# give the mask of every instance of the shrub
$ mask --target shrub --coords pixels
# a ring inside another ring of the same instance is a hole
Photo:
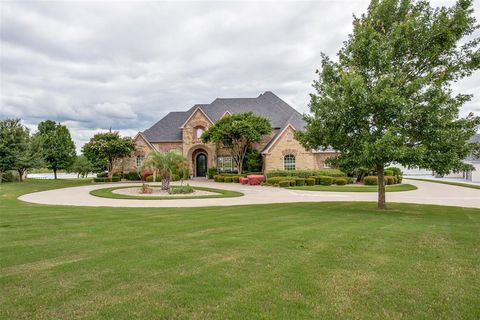
[[[153,175],[149,175],[151,176],[146,177],[145,181],[149,182],[153,182],[154,175],[153,177]]]
[[[291,186],[290,185],[290,180],[283,180],[281,181],[280,181],[278,185],[283,188]]]
[[[345,177],[347,180],[347,184],[353,184],[354,182],[354,181],[353,177]]]
[[[271,185],[275,185],[279,184],[280,181],[289,180],[285,177],[271,177],[273,178],[268,178],[266,182],[267,182],[267,184]]]
[[[244,177],[240,177],[239,180],[240,183],[243,184],[248,184],[248,178]]]
[[[378,180],[377,176],[365,176],[363,180],[365,185],[378,185]]]
[[[249,185],[259,185],[263,182],[265,181],[265,176],[261,175],[249,175],[247,176]]]
[[[384,172],[384,176],[393,176],[394,174],[393,170],[389,169],[385,169]]]
[[[18,172],[13,170],[9,170],[9,171],[4,172],[1,179],[3,180],[0,182],[12,182],[19,181],[19,176]]]
[[[333,182],[333,178],[329,176],[320,176],[319,179],[319,183],[320,185],[324,185],[328,186],[332,184]]]
[[[169,180],[174,181],[179,181],[180,179],[180,175],[176,174],[172,174],[171,179]]]
[[[97,173],[97,177],[99,178],[103,178],[108,177],[108,173],[106,172],[100,172],[102,173]]]
[[[109,177],[102,177],[98,178],[98,177],[93,179],[94,182],[119,182],[120,180],[121,179],[117,176],[118,177],[107,178]]]
[[[324,176],[339,177],[343,177],[347,175],[345,173],[337,169],[323,169],[321,170],[276,170],[268,172],[267,175],[268,178],[275,177],[294,177],[305,178],[315,176]]]
[[[124,174],[124,177],[126,180],[135,181],[141,180],[141,178],[138,172],[134,171],[131,171]]]
[[[233,177],[229,176],[225,176],[224,178],[224,182],[226,183],[230,183],[233,182]]]
[[[215,183],[216,182],[224,182],[224,178],[226,178],[222,175],[218,175],[214,176]]]
[[[123,177],[123,173],[121,172],[117,172],[113,173],[112,177],[117,177],[121,179]]]
[[[335,180],[335,184],[338,185],[346,185],[347,183],[347,179],[345,178],[336,178]]]
[[[307,186],[311,186],[315,185],[315,178],[307,178],[306,180],[305,178],[305,183]]]
[[[395,177],[393,176],[385,176],[385,181],[387,185],[393,185],[395,182]]]
[[[233,175],[232,180],[234,183],[239,183],[240,177],[238,176],[234,176]]]
[[[296,178],[295,180],[296,186],[304,186],[305,184],[305,179],[303,178]]]
[[[182,186],[171,186],[168,191],[169,194],[186,194],[193,193],[194,191],[194,190],[189,184]]]
[[[214,177],[217,173],[217,168],[215,167],[210,167],[212,168],[208,168],[207,173],[208,179],[214,179]]]

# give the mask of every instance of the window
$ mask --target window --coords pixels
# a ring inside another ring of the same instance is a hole
[[[217,160],[217,168],[219,172],[231,172],[235,170],[233,158],[231,157],[218,157]]]
[[[286,136],[286,140],[290,142],[291,141],[293,140],[293,133],[289,132]]]
[[[143,162],[145,157],[143,156],[137,156],[136,159],[136,165],[137,169],[139,166],[140,168]]]
[[[289,154],[284,156],[284,170],[295,170],[296,166],[295,165],[295,156],[291,154]]]
[[[201,136],[204,132],[204,128],[202,127],[199,127],[195,128],[195,138],[200,139]]]

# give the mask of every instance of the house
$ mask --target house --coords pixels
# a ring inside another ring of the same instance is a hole
[[[471,155],[464,160],[465,163],[470,164],[476,169],[473,171],[469,171],[465,173],[465,178],[467,181],[476,182],[480,182],[480,158]],[[469,140],[472,142],[480,142],[480,134],[476,134]]]
[[[137,170],[148,153],[154,151],[165,152],[173,150],[177,151],[184,155],[191,165],[191,172],[193,177],[205,177],[208,168],[215,167],[221,172],[235,171],[235,165],[227,149],[218,149],[214,143],[205,144],[201,142],[200,137],[204,131],[221,118],[235,113],[252,112],[271,120],[273,131],[270,135],[264,136],[261,142],[253,146],[262,153],[264,172],[279,169],[283,170],[316,169],[327,168],[325,160],[335,154],[332,150],[320,151],[305,150],[294,137],[294,131],[304,129],[304,122],[301,114],[273,93],[268,91],[255,98],[218,98],[209,104],[198,104],[185,111],[171,112],[152,126],[144,131],[137,134],[134,139],[137,149],[132,157],[124,159],[118,166],[117,170],[126,171]]]

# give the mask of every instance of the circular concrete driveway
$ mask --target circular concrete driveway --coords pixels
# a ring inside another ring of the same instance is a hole
[[[249,186],[238,184],[217,183],[209,181],[194,180],[189,182],[191,186],[211,187],[242,192],[245,196],[234,198],[192,199],[158,200],[146,200],[102,198],[90,195],[90,191],[97,189],[119,186],[138,185],[138,183],[106,184],[65,188],[27,194],[20,196],[20,200],[33,203],[53,205],[120,207],[188,207],[221,206],[280,203],[305,202],[346,201],[377,201],[377,194],[373,192],[327,192],[294,190],[262,186]],[[480,190],[422,181],[404,180],[404,182],[417,186],[418,190],[399,192],[387,192],[387,202],[447,205],[476,208],[480,208]]]

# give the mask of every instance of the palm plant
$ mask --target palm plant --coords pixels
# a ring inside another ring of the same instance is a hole
[[[188,173],[188,164],[187,159],[180,154],[173,151],[168,152],[153,152],[149,154],[145,160],[143,165],[144,169],[152,170],[155,176],[161,177],[162,184],[161,189],[164,190],[168,190],[170,185],[170,181],[173,174],[179,174],[182,180],[187,177]]]

